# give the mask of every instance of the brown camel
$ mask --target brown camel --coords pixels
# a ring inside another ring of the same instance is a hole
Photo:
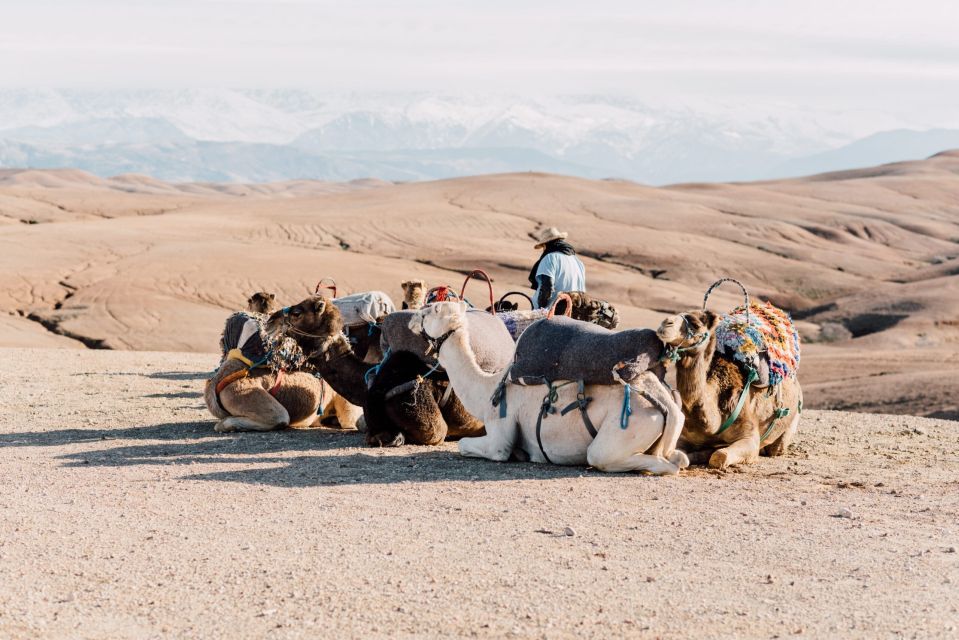
[[[337,393],[353,404],[363,406],[366,423],[366,442],[372,446],[398,446],[405,443],[436,445],[450,437],[483,434],[482,424],[470,415],[456,398],[447,393],[448,381],[431,376],[427,378],[428,369],[414,357],[415,363],[399,354],[395,361],[392,356],[380,368],[380,373],[370,376],[371,387],[367,386],[367,374],[371,372],[371,365],[358,357],[344,335],[342,318],[336,306],[324,297],[311,297],[298,304],[274,313],[268,320],[267,329],[271,334],[283,333],[295,339],[311,363]],[[399,375],[398,366],[417,368],[411,375]]]
[[[424,280],[410,280],[400,283],[404,293],[404,297],[401,308],[405,310],[410,309],[414,310],[422,308],[425,304],[426,290],[426,284]]]
[[[205,384],[204,396],[209,410],[219,420],[214,429],[219,432],[244,431],[265,431],[290,427],[318,426],[321,418],[318,414],[319,407],[330,405],[334,393],[329,385],[324,385],[312,374],[305,372],[284,373],[277,387],[277,373],[266,369],[253,371],[239,379],[232,381],[216,393],[217,386],[231,375],[240,374],[247,369],[247,365],[239,360],[227,360]]]
[[[724,423],[734,412],[747,380],[738,364],[716,352],[716,329],[721,317],[710,311],[691,311],[666,318],[657,331],[659,338],[676,354],[677,382],[686,418],[679,447],[690,454],[691,461],[700,463],[707,460],[710,467],[720,469],[757,460],[759,455],[779,456],[785,452],[797,433],[802,403],[802,392],[797,377],[786,377],[775,387],[762,388],[754,385],[750,387],[739,415],[732,424],[723,429]]]
[[[247,307],[249,311],[265,315],[272,313],[276,308],[275,294],[264,292],[255,292],[247,299]]]
[[[306,361],[294,340],[273,340],[263,329],[265,318],[256,313],[238,312],[227,319],[221,339],[222,358],[218,369],[205,384],[204,396],[210,412],[219,419],[215,429],[221,432],[241,430],[263,431],[294,426],[312,426],[318,419],[318,409],[328,405],[333,396],[332,389],[310,373],[301,370]]]

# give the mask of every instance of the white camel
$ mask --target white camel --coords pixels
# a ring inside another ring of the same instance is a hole
[[[626,428],[622,428],[625,387],[617,385],[587,385],[583,395],[592,399],[587,412],[596,432],[595,438],[591,436],[578,409],[572,409],[563,415],[559,410],[576,404],[580,390],[577,384],[558,385],[554,404],[558,412],[546,414],[537,438],[537,425],[547,386],[510,385],[506,393],[507,405],[504,418],[490,401],[506,372],[487,373],[478,366],[471,348],[464,318],[468,306],[463,302],[444,302],[431,305],[417,312],[410,323],[410,329],[438,342],[438,360],[446,370],[456,393],[468,411],[484,422],[487,436],[460,439],[459,448],[462,455],[506,462],[512,457],[562,465],[588,465],[607,472],[645,471],[657,475],[674,474],[689,465],[686,455],[675,448],[683,425],[683,413],[675,400],[653,373],[644,373],[628,390],[631,411]],[[647,402],[640,388],[667,409],[666,416]]]

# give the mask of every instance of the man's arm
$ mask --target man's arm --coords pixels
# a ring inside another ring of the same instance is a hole
[[[536,277],[539,284],[537,304],[538,308],[543,308],[547,307],[552,296],[553,282],[551,277],[545,274],[541,274]]]

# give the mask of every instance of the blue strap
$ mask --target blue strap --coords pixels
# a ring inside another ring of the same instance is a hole
[[[387,348],[383,358],[379,363],[375,365],[365,372],[364,377],[364,381],[368,389],[371,384],[371,378],[376,376],[379,372],[381,368],[388,358],[390,354],[391,348]]]
[[[629,385],[624,385],[624,399],[621,414],[620,425],[623,430],[627,429],[629,424],[629,420],[632,413],[630,391],[631,389]]]

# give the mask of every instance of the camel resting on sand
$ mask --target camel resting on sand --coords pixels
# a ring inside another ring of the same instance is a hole
[[[427,367],[409,354],[397,354],[375,369],[358,357],[343,332],[343,320],[337,307],[328,298],[312,297],[275,313],[268,319],[267,328],[271,335],[288,335],[295,338],[310,362],[339,394],[355,405],[363,406],[366,423],[366,443],[372,446],[398,446],[405,443],[439,445],[445,438],[482,431],[482,425],[465,410],[455,396],[446,393],[449,384],[433,376],[425,376]],[[406,386],[412,366],[414,385]]]
[[[723,469],[733,465],[756,461],[760,454],[778,456],[784,453],[796,435],[802,406],[802,392],[797,376],[787,376],[775,387],[762,388],[752,385],[747,389],[739,415],[731,424],[727,424],[742,396],[748,379],[736,363],[717,352],[716,330],[722,318],[711,311],[691,311],[665,318],[656,333],[675,355],[677,370],[677,385],[681,395],[686,418],[680,445],[692,452],[690,456],[695,462],[706,462],[711,468]]]
[[[421,333],[438,343],[439,362],[445,367],[456,392],[466,408],[485,423],[487,435],[458,441],[462,455],[505,461],[513,457],[543,463],[567,465],[589,465],[604,471],[645,471],[657,475],[677,473],[689,463],[684,453],[675,448],[684,419],[677,407],[665,416],[633,388],[620,385],[587,385],[580,389],[576,383],[531,386],[511,385],[506,389],[507,405],[504,414],[490,402],[504,378],[504,372],[487,373],[478,366],[470,344],[465,317],[467,306],[461,301],[434,304],[417,312],[410,324],[411,330]],[[653,372],[645,372],[636,383],[653,387],[661,384]],[[556,395],[548,405],[543,394]],[[591,435],[584,413],[596,434]],[[550,404],[561,411],[550,413]],[[663,387],[661,397],[671,395]]]
[[[404,310],[410,309],[414,310],[424,307],[426,296],[426,284],[424,280],[418,279],[403,281],[401,284],[404,294],[401,308]]]
[[[216,431],[262,431],[285,428],[291,426],[309,426],[319,421],[318,410],[328,404],[334,395],[332,389],[310,373],[299,370],[306,361],[294,342],[273,340],[263,330],[265,318],[258,314],[239,312],[227,320],[221,342],[223,357],[217,371],[205,383],[204,397],[209,410],[219,421],[215,427]]]
[[[275,293],[255,292],[247,299],[247,308],[250,312],[268,315],[276,309]]]

